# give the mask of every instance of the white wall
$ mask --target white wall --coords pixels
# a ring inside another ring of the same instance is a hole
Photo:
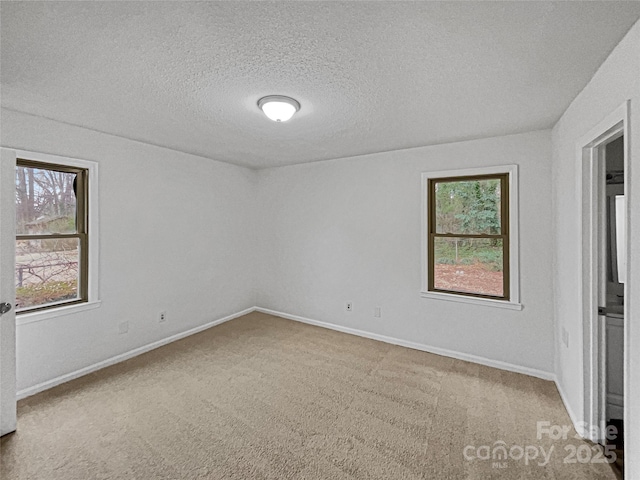
[[[130,350],[251,307],[255,304],[253,285],[253,204],[256,176],[254,171],[24,114],[2,110],[2,146],[98,161],[100,170],[100,309],[17,326],[18,390],[25,389]],[[118,335],[118,323],[129,321],[129,333]],[[168,322],[159,325],[156,315],[163,310],[167,310]]]
[[[557,341],[557,369],[558,381],[572,410],[578,418],[584,418],[582,320],[579,314],[580,296],[581,261],[579,249],[581,232],[579,179],[581,175],[576,158],[576,142],[624,102],[630,99],[630,139],[633,167],[638,166],[638,146],[640,142],[640,23],[637,23],[609,56],[586,87],[576,98],[553,129],[553,162],[555,229],[555,287],[556,293],[555,312],[557,332],[565,328],[569,333],[569,348]],[[631,380],[631,392],[627,401],[632,403],[633,413],[625,420],[626,440],[625,467],[629,478],[640,478],[640,401],[640,332],[636,320],[627,334],[631,337],[631,364],[635,366]],[[630,207],[630,268],[629,289],[631,293],[625,300],[629,312],[640,310],[640,207],[640,168],[633,168],[625,174],[630,193],[628,200]]]
[[[257,296],[259,306],[355,329],[523,367],[548,375],[554,368],[554,333],[552,316],[551,155],[550,130],[531,133],[369,155],[354,158],[262,170],[258,172],[258,231],[260,257]],[[520,167],[521,298],[525,310],[517,311],[421,298],[421,172],[496,165],[517,163]],[[373,318],[374,305],[382,308],[382,318]],[[353,301],[353,312],[345,312],[346,301]]]
[[[103,304],[99,309],[18,326],[18,390],[22,390],[133,349],[256,305],[464,354],[530,369],[533,374],[549,375],[553,370],[553,328],[551,316],[550,257],[550,131],[423,148],[256,172],[24,114],[3,110],[2,146],[94,160],[100,162],[100,296]],[[521,202],[521,243],[522,301],[525,307],[521,312],[420,298],[421,171],[513,163],[520,164]],[[130,333],[118,335],[118,323],[129,320]],[[158,324],[156,314],[163,309],[168,311],[168,323]],[[373,306],[382,306],[382,319],[373,319]],[[354,311],[348,314],[343,310],[345,301],[354,301]]]

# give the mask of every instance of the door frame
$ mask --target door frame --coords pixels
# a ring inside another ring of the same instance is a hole
[[[583,379],[584,423],[583,436],[594,442],[603,443],[606,423],[606,342],[606,321],[597,312],[601,301],[606,300],[604,286],[602,280],[606,246],[605,231],[597,227],[603,223],[605,213],[602,206],[606,197],[605,168],[603,146],[619,137],[624,135],[623,149],[625,174],[630,171],[629,130],[629,101],[626,101],[579,140],[577,147],[577,154],[581,201],[582,234],[580,243],[582,266],[582,283],[580,293],[580,314],[583,324]],[[629,374],[630,370],[629,313],[628,302],[625,302],[624,311],[624,417],[629,419]],[[628,201],[626,219],[627,224],[626,235],[627,260],[629,259],[630,245],[629,213],[630,203]],[[624,288],[625,299],[629,298],[630,261],[627,261],[627,281]],[[629,199],[629,182],[625,181],[624,192]]]

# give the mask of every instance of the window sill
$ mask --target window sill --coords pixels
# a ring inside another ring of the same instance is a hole
[[[460,303],[465,303],[500,308],[520,311],[523,309],[523,305],[519,303],[508,301],[466,296],[446,293],[432,292],[425,292],[423,291],[419,294],[424,298],[428,298],[448,301]]]
[[[53,308],[46,310],[42,310],[29,313],[17,314],[16,317],[16,325],[20,325],[42,321],[61,316],[65,316],[99,308],[101,305],[101,300],[95,301]]]

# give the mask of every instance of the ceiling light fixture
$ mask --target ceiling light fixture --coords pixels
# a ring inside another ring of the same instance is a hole
[[[269,119],[278,122],[286,122],[301,108],[299,102],[292,98],[278,95],[272,95],[261,98],[258,102],[259,107]]]

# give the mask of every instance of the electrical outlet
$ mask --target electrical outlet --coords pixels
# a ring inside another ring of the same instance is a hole
[[[353,309],[353,307],[352,302],[347,302],[346,305],[346,310],[348,311],[352,311]]]
[[[379,318],[381,317],[381,307],[377,306],[375,307],[374,308],[374,317]]]
[[[118,328],[119,335],[120,334],[124,334],[128,333],[129,327],[129,322],[127,321],[126,321],[119,323]]]
[[[163,311],[159,313],[159,322],[161,323],[166,321],[166,311]]]

